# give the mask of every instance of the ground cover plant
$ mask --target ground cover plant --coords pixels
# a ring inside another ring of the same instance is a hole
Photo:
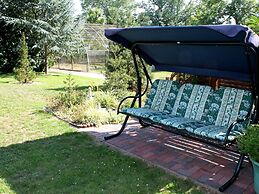
[[[42,109],[48,101],[49,97],[54,96],[60,91],[64,89],[63,81],[66,76],[62,75],[40,76],[35,80],[34,84],[18,84],[12,75],[1,74],[0,78],[0,178],[0,193],[10,194],[19,193],[116,193],[201,193],[196,186],[189,182],[178,180],[170,175],[159,169],[151,167],[140,161],[123,155],[104,146],[97,143],[85,133],[78,133],[66,123],[57,119],[50,114],[46,113]],[[97,84],[102,84],[102,80],[79,77],[74,77],[80,88],[83,89],[91,82]]]
[[[119,103],[116,97],[112,93],[100,91],[94,91],[93,92],[94,88],[98,88],[98,86],[90,86],[84,90],[80,90],[72,76],[69,74],[64,81],[64,90],[60,92],[50,100],[49,107],[54,114],[59,117],[69,122],[79,126],[89,127],[90,126],[98,126],[102,124],[113,124],[122,122],[124,116],[116,114],[115,108]]]

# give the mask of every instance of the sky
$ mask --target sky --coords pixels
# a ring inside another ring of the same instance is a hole
[[[81,14],[82,10],[81,4],[80,0],[73,0],[74,7],[75,11],[75,15]]]

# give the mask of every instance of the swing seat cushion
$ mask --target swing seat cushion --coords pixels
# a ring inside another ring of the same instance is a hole
[[[151,123],[165,127],[169,130],[177,129],[181,133],[186,133],[190,135],[202,138],[208,138],[214,140],[223,142],[227,131],[230,125],[239,118],[246,116],[249,112],[250,107],[252,103],[252,96],[250,91],[227,87],[223,87],[214,91],[211,87],[195,84],[184,84],[182,85],[177,82],[169,80],[156,80],[153,84],[147,97],[144,107],[140,108],[126,108],[122,110],[123,114],[129,115],[137,118],[146,120]],[[245,133],[248,122],[245,122],[235,125],[227,139],[231,141],[235,140],[236,136]]]

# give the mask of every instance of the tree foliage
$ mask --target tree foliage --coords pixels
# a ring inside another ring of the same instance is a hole
[[[245,24],[245,21],[250,17],[255,14],[258,14],[259,12],[259,2],[255,0],[232,0],[226,7],[226,14],[228,17],[228,19],[232,19],[234,20],[236,24]]]
[[[226,12],[226,8],[227,4],[225,0],[200,0],[198,4],[197,4],[195,8],[195,12],[193,16],[191,16],[191,20],[190,23],[194,25],[201,25],[216,24],[220,24],[224,23],[225,19],[224,16]]]
[[[104,24],[106,21],[106,19],[103,13],[103,10],[99,8],[91,8],[93,9],[89,9],[87,13],[86,20],[89,23]]]
[[[186,25],[188,21],[188,18],[192,15],[193,11],[193,7],[194,5],[191,0],[187,5],[184,0],[149,0],[149,1],[142,3],[141,7],[144,9],[144,13],[143,11],[139,16],[140,23],[146,25],[156,25],[160,26],[177,25]]]
[[[249,16],[251,17],[247,19],[245,23],[247,24],[245,25],[247,25],[252,29],[253,29],[255,33],[259,34],[259,16],[255,15],[251,15],[253,16]]]
[[[19,82],[23,83],[27,83],[32,81],[36,76],[36,75],[31,66],[31,64],[29,60],[28,51],[28,47],[25,39],[25,35],[23,32],[22,35],[21,42],[20,55],[18,63],[19,64],[18,68],[16,68],[14,69],[15,77]]]
[[[119,27],[125,27],[135,25],[136,20],[134,14],[136,9],[136,5],[134,1],[135,0],[98,0],[94,1],[90,0],[83,0],[82,3],[83,7],[85,11],[87,19],[88,17],[92,15],[93,10],[100,10],[103,14],[103,16],[101,15],[94,20],[88,21],[91,23],[99,23],[98,21],[104,16],[106,24],[110,24],[115,25]]]
[[[136,3],[132,0],[117,0],[119,1],[111,0],[99,0],[95,1],[83,0],[83,7],[88,18],[92,18],[87,20],[90,23],[101,23],[99,22],[104,16],[105,23],[115,25],[118,27],[122,27],[133,26],[137,25],[136,18],[134,14],[136,9]],[[133,89],[135,82],[136,78],[134,66],[132,61],[132,57],[130,51],[118,45],[112,43],[109,46],[109,58],[105,65],[105,75],[106,77],[105,88],[118,94],[119,93],[128,89]],[[103,13],[103,15],[99,14],[93,14],[97,9],[99,13]]]
[[[196,5],[195,8],[195,12],[193,16],[191,16],[190,24],[195,25],[202,25],[221,24],[225,23],[226,24],[234,23],[239,24],[245,24],[245,22],[248,18],[256,13],[258,13],[258,3],[254,0],[232,0],[228,1],[224,0],[199,0]]]
[[[105,74],[106,78],[105,87],[111,91],[115,91],[113,92],[118,93],[121,91],[124,91],[128,89],[133,87],[135,79],[136,79],[134,65],[132,59],[131,53],[127,50],[121,46],[120,46],[113,43],[111,44],[110,45],[110,55],[108,60],[105,66]]]
[[[29,53],[32,59],[31,61],[35,68],[42,70],[48,63],[49,57],[53,57],[62,53],[70,47],[67,47],[67,42],[73,40],[73,42],[78,42],[73,39],[78,37],[75,32],[76,28],[75,19],[73,16],[71,0],[27,0],[23,1],[17,0],[7,0],[5,1],[1,1],[0,6],[1,13],[0,14],[0,44],[0,50],[3,54],[0,58],[1,63],[0,67],[2,71],[11,71],[16,66],[18,58],[18,50],[19,40],[17,37],[21,37],[21,31],[25,32],[28,37]]]

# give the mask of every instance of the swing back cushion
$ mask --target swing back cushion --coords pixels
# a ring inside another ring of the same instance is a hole
[[[250,91],[246,90],[227,87],[222,87],[217,90],[213,90],[210,86],[186,83],[188,84],[181,84],[175,81],[167,80],[155,80],[147,97],[144,107],[140,108],[126,108],[122,110],[122,113],[128,115],[138,118],[143,119],[155,124],[164,126],[169,130],[176,130],[181,133],[187,133],[194,136],[223,142],[227,131],[231,124],[239,118],[245,117],[249,112],[252,102],[252,95]],[[228,137],[229,142],[235,140],[236,136],[244,133],[249,122],[241,122],[243,123],[236,124]]]

